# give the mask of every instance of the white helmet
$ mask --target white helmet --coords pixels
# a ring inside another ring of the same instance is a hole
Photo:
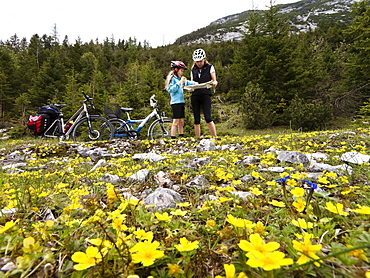
[[[204,59],[205,57],[206,59],[206,54],[204,50],[202,49],[196,49],[193,53],[193,60],[196,61],[200,61]]]

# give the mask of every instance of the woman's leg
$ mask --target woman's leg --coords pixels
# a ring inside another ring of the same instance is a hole
[[[211,96],[209,95],[203,95],[203,103],[202,101],[203,107],[203,111],[208,128],[211,135],[212,136],[216,137],[217,136],[216,127],[212,119],[211,109],[212,105]]]
[[[194,120],[194,132],[196,137],[200,137],[201,130],[200,125],[200,112],[201,110],[199,96],[197,95],[192,95],[191,99],[191,103],[193,112]]]
[[[200,137],[201,129],[200,124],[194,124],[194,129],[195,135],[196,137]]]
[[[215,137],[217,136],[216,127],[213,121],[208,123],[207,123],[209,131],[211,135],[211,136]]]

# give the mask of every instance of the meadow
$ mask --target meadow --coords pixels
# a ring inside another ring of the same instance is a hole
[[[283,164],[277,161],[277,154],[266,150],[292,150],[304,153],[324,153],[327,157],[325,164],[341,165],[340,157],[343,153],[351,151],[367,154],[370,144],[370,129],[359,127],[354,129],[310,132],[292,132],[281,134],[248,135],[242,137],[224,136],[213,139],[216,145],[229,147],[215,151],[198,152],[196,147],[200,142],[195,138],[186,138],[175,141],[129,141],[130,151],[109,159],[107,165],[91,171],[96,162],[77,153],[75,143],[62,143],[44,140],[7,140],[1,143],[1,161],[3,166],[7,155],[16,151],[26,158],[26,164],[16,169],[2,168],[0,184],[1,195],[0,236],[0,277],[128,277],[132,278],[161,277],[227,277],[370,277],[370,223],[369,218],[370,210],[369,163],[353,164],[351,172],[341,173],[323,171],[318,179],[308,179],[306,166],[301,164]],[[157,211],[143,205],[141,193],[152,191],[158,187],[153,176],[160,171],[168,173],[185,201],[172,209]],[[134,153],[155,152],[167,158],[158,162],[132,160]],[[195,169],[180,166],[194,158],[209,157],[211,162]],[[149,178],[143,183],[129,181],[128,177],[142,169],[150,169]],[[206,187],[188,187],[188,183],[198,175],[202,175],[209,181]],[[120,176],[122,183],[101,182],[101,176],[107,173]],[[245,165],[238,162],[246,156],[259,156],[259,162]],[[284,167],[285,172],[277,173],[260,169],[277,166]],[[84,145],[106,147],[109,152],[115,153],[109,142]],[[248,197],[242,198],[235,195],[235,191],[249,192]],[[123,192],[131,194],[132,198],[125,198]],[[241,179],[247,175],[252,178]]]

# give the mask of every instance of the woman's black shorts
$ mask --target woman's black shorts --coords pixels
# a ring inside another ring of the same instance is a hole
[[[174,119],[185,118],[185,103],[180,103],[176,104],[173,104],[171,105],[173,113],[173,117]]]

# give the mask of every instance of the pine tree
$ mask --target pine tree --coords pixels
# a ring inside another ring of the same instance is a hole
[[[348,63],[346,64],[347,74],[349,78],[347,81],[348,87],[347,97],[355,98],[361,103],[368,97],[370,90],[370,6],[368,0],[363,0],[365,1],[355,3],[353,6],[353,11],[356,16],[352,23],[346,31],[347,34],[351,42],[348,49],[349,55]]]

